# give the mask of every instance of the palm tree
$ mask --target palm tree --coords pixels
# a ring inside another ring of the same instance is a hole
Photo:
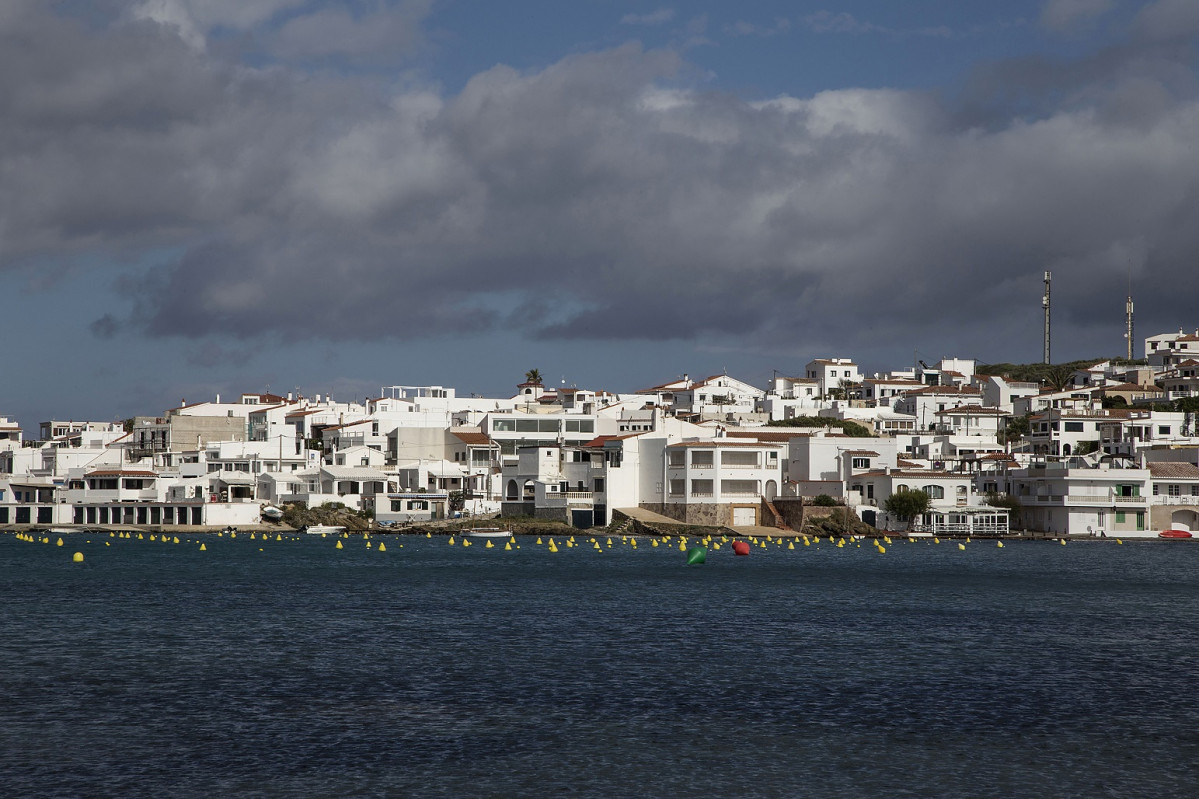
[[[542,385],[542,377],[539,369],[534,368],[529,370],[525,373],[526,383],[537,385]]]

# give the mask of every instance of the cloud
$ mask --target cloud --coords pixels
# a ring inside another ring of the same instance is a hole
[[[819,34],[839,34],[854,35],[883,34],[891,36],[916,36],[942,38],[949,38],[959,34],[947,26],[932,26],[916,28],[893,28],[879,25],[858,19],[850,13],[821,10],[804,17],[801,21],[811,32]]]
[[[756,24],[745,21],[738,21],[730,25],[726,26],[725,30],[729,33],[736,36],[747,36],[770,37],[787,33],[792,26],[789,19],[781,17],[775,19],[773,24],[767,25]]]
[[[628,46],[573,55],[541,69],[521,71],[501,64],[475,75],[456,93],[428,85],[380,86],[355,74],[249,67],[194,48],[159,22],[132,21],[95,30],[33,6],[0,31],[0,213],[7,267],[48,259],[170,253],[125,288],[128,305],[95,321],[95,334],[263,339],[404,340],[504,330],[548,340],[727,339],[834,343],[846,351],[913,339],[929,326],[958,331],[961,346],[993,346],[998,333],[1036,337],[1040,272],[1054,270],[1056,330],[1086,329],[1112,298],[1119,317],[1130,260],[1146,293],[1136,301],[1163,316],[1188,314],[1191,261],[1199,245],[1199,167],[1192,153],[1199,106],[1186,54],[1171,46],[1127,44],[1076,62],[1032,60],[996,65],[952,98],[907,91],[851,89],[758,102],[687,85],[688,65],[679,52]]]
[[[1041,11],[1039,22],[1042,27],[1057,31],[1066,31],[1074,29],[1107,13],[1114,8],[1114,0],[1047,0]]]
[[[658,26],[673,21],[676,15],[675,10],[670,8],[661,8],[645,14],[626,14],[620,20],[621,24],[629,25]]]
[[[350,8],[339,6],[321,9],[292,17],[285,22],[276,33],[267,37],[271,52],[284,58],[295,59],[349,58],[353,60],[376,59],[392,60],[409,56],[413,47],[421,40],[421,24],[430,11],[433,0],[408,0],[396,4],[374,6],[370,11],[355,15]]]
[[[1158,0],[1142,8],[1134,22],[1134,28],[1141,36],[1151,40],[1164,41],[1189,39],[1199,33],[1199,4],[1191,0]]]

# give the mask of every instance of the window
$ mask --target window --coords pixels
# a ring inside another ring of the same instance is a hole
[[[671,479],[669,482],[669,493],[672,495],[681,495],[685,493],[685,480],[681,479]]]
[[[754,480],[721,480],[721,489],[723,494],[748,495],[758,495],[758,483]]]
[[[939,485],[925,485],[922,490],[928,495],[930,499],[944,499],[944,488]]]
[[[669,466],[677,468],[685,466],[685,450],[673,450],[669,452]]]
[[[1171,426],[1167,425],[1158,425],[1158,435],[1170,435],[1171,431]]]
[[[1181,496],[1181,486],[1177,484],[1168,484],[1168,495],[1172,497],[1176,497]]]
[[[714,465],[713,451],[707,450],[698,450],[692,452],[691,462],[692,466],[702,468],[708,468]]]
[[[865,457],[854,457],[852,460],[852,468],[859,469],[865,469],[870,467],[870,460]]]
[[[602,493],[605,489],[604,484],[604,478],[595,478],[593,481],[593,490],[598,493]]]
[[[1154,483],[1152,487],[1152,494],[1155,496],[1160,495],[1160,486],[1161,485]]]
[[[691,493],[697,496],[711,496],[713,493],[713,481],[709,479],[705,480],[692,480]]]
[[[1084,422],[1074,422],[1068,421],[1064,423],[1064,430],[1067,432],[1084,432]]]
[[[1199,484],[1195,484],[1190,486],[1190,492],[1191,496],[1199,496]],[[4,498],[3,497],[2,492],[0,492],[0,499]]]

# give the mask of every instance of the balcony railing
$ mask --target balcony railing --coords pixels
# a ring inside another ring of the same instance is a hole
[[[1199,505],[1199,496],[1187,495],[1177,495],[1173,496],[1167,495],[1154,495],[1151,499],[1151,503],[1155,505]]]

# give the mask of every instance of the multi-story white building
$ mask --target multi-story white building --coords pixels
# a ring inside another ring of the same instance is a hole
[[[805,366],[805,377],[817,382],[820,396],[828,398],[830,392],[841,390],[843,386],[860,383],[861,379],[858,367],[850,358],[833,358],[829,359],[814,359]]]
[[[775,444],[720,439],[707,441],[686,441],[666,446],[666,480],[663,512],[683,522],[714,525],[752,526],[759,523],[759,511],[762,499],[771,500],[781,492],[785,447]]]
[[[1167,369],[1173,367],[1186,360],[1194,359],[1199,350],[1199,328],[1192,333],[1186,333],[1180,328],[1177,333],[1165,333],[1145,338],[1145,357],[1151,366],[1161,369]]]
[[[1103,462],[1095,466],[1082,466],[1075,460],[1068,462],[1038,462],[1027,468],[1011,470],[1007,477],[1009,495],[1015,497],[1021,505],[1021,523],[1026,529],[1050,533],[1067,534],[1103,533],[1119,536],[1151,533],[1148,523],[1150,472],[1147,468],[1122,468],[1123,461]]]

